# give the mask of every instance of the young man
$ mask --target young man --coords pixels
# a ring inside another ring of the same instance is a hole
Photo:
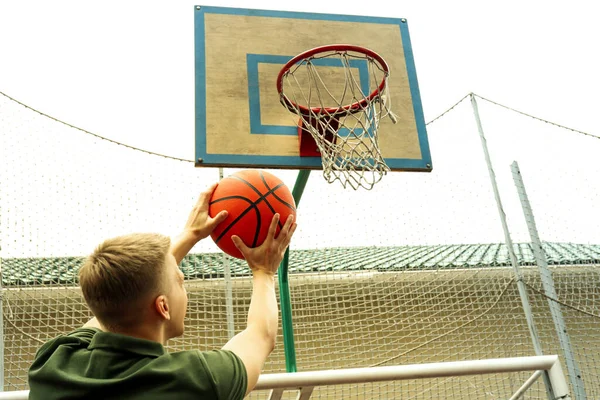
[[[228,214],[225,210],[213,218],[208,215],[209,198],[217,185],[215,184],[199,196],[182,233],[171,243],[169,238],[158,234],[134,234],[110,239],[101,244],[87,259],[80,271],[80,284],[85,300],[95,317],[79,329],[45,343],[38,351],[29,371],[30,400],[77,399],[173,400],[200,399],[241,399],[254,388],[266,360],[274,347],[278,324],[278,312],[274,286],[274,276],[297,226],[290,216],[279,233],[275,236],[279,215],[273,218],[266,241],[259,247],[249,248],[237,237],[232,238],[252,270],[253,291],[245,329],[230,340],[222,349],[203,352],[193,350],[169,353],[163,347],[168,340],[183,334],[187,300],[183,275],[177,266],[197,242],[207,237]]]

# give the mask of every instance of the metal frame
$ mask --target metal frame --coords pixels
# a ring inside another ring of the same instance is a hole
[[[542,375],[542,371],[547,371],[556,399],[571,400],[567,382],[557,355],[521,357],[419,364],[318,371],[266,374],[260,376],[254,391],[271,390],[269,400],[279,400],[285,390],[295,390],[299,392],[297,400],[305,400],[309,399],[315,387],[319,386],[416,379],[515,372],[534,371],[533,375],[516,391],[510,400],[516,400]],[[0,392],[0,400],[28,400],[29,391]]]
[[[569,388],[557,355],[552,355],[547,356],[536,356],[436,363],[405,365],[365,368],[346,369],[292,373],[267,374],[260,377],[254,391],[271,390],[269,400],[279,400],[285,390],[298,390],[297,400],[304,400],[309,399],[315,387],[319,386],[416,379],[514,372],[534,371],[533,375],[519,388],[511,398],[513,400],[520,398],[523,393],[532,386],[535,381],[547,370],[555,395],[557,399],[570,399]]]

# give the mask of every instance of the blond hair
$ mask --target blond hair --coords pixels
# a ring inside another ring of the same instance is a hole
[[[98,246],[92,254],[88,256],[79,272],[79,282],[86,302],[98,320],[109,329],[126,329],[138,323],[144,314],[145,301],[151,296],[159,295],[164,289],[165,259],[170,246],[170,238],[163,235],[151,233],[136,233],[106,240]]]

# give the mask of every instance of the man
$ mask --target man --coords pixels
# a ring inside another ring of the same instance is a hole
[[[165,399],[241,399],[254,388],[266,360],[274,348],[278,322],[278,312],[274,286],[274,276],[296,228],[291,216],[276,237],[279,215],[274,215],[266,241],[260,247],[248,248],[238,236],[232,239],[244,256],[252,272],[253,290],[245,329],[230,340],[222,349],[203,352],[196,350],[167,353],[163,347],[169,339],[183,334],[187,300],[184,277],[177,266],[197,242],[209,236],[213,229],[228,216],[225,210],[212,218],[208,215],[208,203],[216,183],[200,196],[190,215],[183,231],[172,243],[168,237],[157,234],[134,234],[110,239],[98,246],[85,262],[80,271],[80,284],[85,300],[95,317],[79,329],[45,343],[38,351],[29,371],[30,400],[75,399]]]

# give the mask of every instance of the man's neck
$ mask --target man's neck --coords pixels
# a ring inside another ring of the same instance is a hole
[[[160,343],[164,346],[167,342],[169,338],[166,334],[163,327],[159,325],[159,326],[142,325],[134,329],[122,330],[114,330],[110,329],[109,332],[125,335],[131,336],[137,338],[148,340]]]

